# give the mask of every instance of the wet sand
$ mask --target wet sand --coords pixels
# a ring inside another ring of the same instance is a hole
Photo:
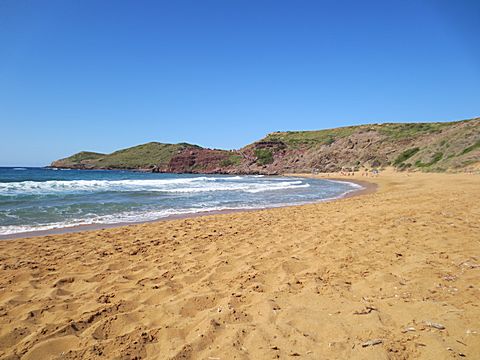
[[[238,213],[221,214],[90,231],[0,242],[0,357],[32,359],[116,359],[148,358],[155,359],[267,359],[271,358],[342,359],[439,359],[460,357],[475,358],[480,352],[480,179],[479,175],[419,174],[384,172],[377,178],[345,177],[346,180],[365,180],[379,184],[377,192],[325,203]]]

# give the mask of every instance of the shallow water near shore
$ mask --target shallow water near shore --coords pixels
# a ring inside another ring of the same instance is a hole
[[[35,168],[0,168],[0,236],[29,232],[95,224],[112,224],[150,221],[173,216],[229,210],[254,209],[301,204],[338,198],[362,188],[358,184],[338,181],[289,177],[243,176],[141,173],[126,171],[90,171]]]

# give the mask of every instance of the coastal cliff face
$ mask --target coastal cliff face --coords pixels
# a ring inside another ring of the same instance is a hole
[[[470,168],[479,169],[480,159],[480,117],[475,119],[444,123],[396,123],[363,125],[316,131],[275,132],[256,142],[238,150],[230,150],[208,149],[186,143],[176,144],[149,143],[118,151],[111,154],[103,154],[92,152],[82,152],[61,160],[54,161],[50,166],[60,168],[91,169],[127,169],[157,172],[186,173],[264,174],[296,173],[307,172],[332,172],[344,169],[354,169],[393,166],[400,170],[445,171],[463,171]]]

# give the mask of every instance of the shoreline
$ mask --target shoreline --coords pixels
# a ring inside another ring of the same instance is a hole
[[[152,220],[133,222],[122,222],[107,224],[87,224],[42,230],[37,230],[4,235],[0,235],[0,241],[7,241],[28,238],[67,234],[102,230],[129,226],[143,224],[149,224],[159,222],[193,218],[226,214],[249,212],[260,211],[269,209],[293,207],[326,202],[336,201],[347,198],[364,195],[375,192],[378,188],[378,184],[362,180],[354,179],[348,179],[337,177],[325,177],[308,174],[286,174],[280,176],[286,176],[306,178],[313,178],[336,181],[347,182],[362,186],[363,188],[350,191],[335,198],[315,201],[302,204],[296,204],[267,207],[255,208],[215,210],[216,211],[202,211],[195,213],[191,213],[172,215]]]

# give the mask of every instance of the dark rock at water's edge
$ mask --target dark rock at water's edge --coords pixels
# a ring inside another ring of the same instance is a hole
[[[93,152],[81,152],[69,157],[52,162],[51,167],[87,170],[91,169],[120,170],[118,169],[164,173],[235,174],[258,174],[273,175],[285,173],[333,172],[345,169],[354,169],[393,166],[399,170],[444,171],[464,171],[470,169],[478,170],[480,162],[480,118],[455,122],[433,123],[391,123],[363,125],[316,131],[300,131],[278,132],[269,134],[265,138],[237,150],[210,149],[186,143],[168,144],[153,142],[117,151],[110,154],[104,154]]]

